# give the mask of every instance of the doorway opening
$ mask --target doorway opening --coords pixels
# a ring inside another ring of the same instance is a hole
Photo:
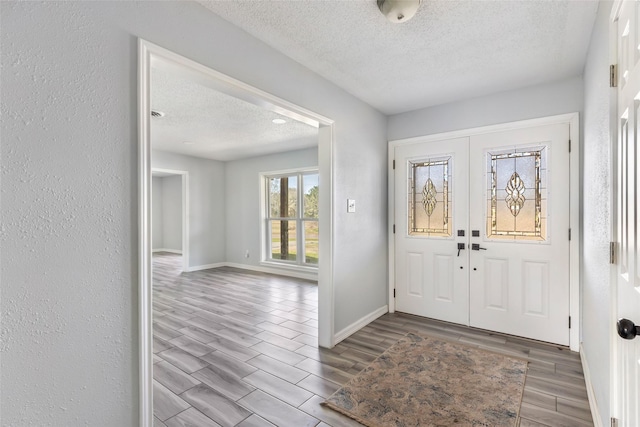
[[[189,241],[188,178],[188,172],[175,170],[152,168],[151,220],[152,238],[152,253],[169,253],[174,255],[174,259],[178,259],[177,264],[181,266],[182,271],[189,271]]]
[[[151,427],[153,420],[153,368],[152,265],[153,238],[152,227],[152,169],[159,166],[154,164],[155,159],[162,157],[164,162],[175,154],[164,152],[152,159],[152,119],[162,117],[162,112],[152,112],[152,69],[160,64],[163,69],[187,78],[191,81],[225,96],[229,102],[242,102],[283,119],[316,128],[317,164],[319,180],[322,184],[318,195],[319,257],[322,261],[316,271],[318,312],[317,316],[318,344],[324,347],[332,347],[334,343],[333,310],[332,237],[333,233],[332,208],[333,183],[332,172],[333,121],[325,117],[274,96],[144,40],[139,41],[139,179],[140,202],[139,253],[140,373],[140,425]],[[233,262],[228,262],[227,257],[238,255],[233,251],[223,251],[222,257],[209,261],[201,261],[193,246],[199,244],[206,246],[208,236],[206,232],[198,231],[194,222],[188,223],[195,212],[188,207],[195,202],[186,198],[183,210],[183,271],[193,271],[222,266],[236,267]],[[183,199],[187,196],[187,174],[183,178]],[[196,175],[189,173],[188,178],[196,189]],[[192,141],[181,139],[180,144],[188,147]],[[247,178],[259,189],[258,179]],[[227,217],[236,213],[227,211]],[[222,225],[223,233],[229,233]],[[209,173],[212,168],[204,167]],[[227,169],[223,164],[221,171]],[[195,198],[193,193],[188,197]]]

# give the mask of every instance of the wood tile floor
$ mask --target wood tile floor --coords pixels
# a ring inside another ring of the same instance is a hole
[[[330,350],[317,348],[317,286],[312,282],[228,268],[213,269],[190,273],[180,273],[181,258],[172,254],[160,253],[154,255],[154,409],[156,427],[203,426],[232,426],[245,427],[268,426],[359,426],[361,425],[318,404],[366,366],[400,337],[410,331],[453,339],[483,348],[528,359],[529,367],[520,414],[519,427],[562,426],[592,426],[582,369],[578,355],[563,348],[467,328],[404,314],[386,314]]]

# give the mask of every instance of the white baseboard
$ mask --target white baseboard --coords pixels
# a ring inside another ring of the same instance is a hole
[[[311,273],[302,272],[291,270],[286,269],[272,268],[264,266],[259,266],[236,263],[228,263],[228,262],[224,264],[229,267],[248,270],[279,275],[290,277],[303,279],[315,281],[317,282],[318,278],[317,274]]]
[[[192,272],[209,269],[223,267],[227,265],[226,263],[212,263],[214,264],[209,264],[197,266],[192,266],[185,270],[187,272]]]
[[[313,274],[282,269],[265,267],[263,266],[256,266],[238,263],[220,262],[219,263],[215,263],[197,266],[191,266],[184,272],[191,272],[215,268],[226,267],[230,267],[252,271],[267,273],[291,277],[309,280],[317,282],[317,274]]]
[[[591,381],[590,372],[583,347],[581,342],[580,347],[580,357],[582,365],[583,370],[590,409],[592,415],[593,421],[595,427],[604,427],[599,412],[592,382]]]
[[[161,248],[159,249],[153,249],[152,251],[153,253],[160,252],[165,252],[178,254],[182,254],[182,250],[170,249],[165,248]]]
[[[385,305],[374,311],[366,315],[350,325],[338,332],[334,336],[334,344],[337,344],[362,328],[388,312],[388,305]]]

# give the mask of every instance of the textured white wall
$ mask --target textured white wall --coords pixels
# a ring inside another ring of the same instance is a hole
[[[152,216],[152,247],[154,250],[164,248],[163,240],[163,230],[164,226],[163,221],[163,177],[152,177],[152,206],[151,210]]]
[[[2,250],[2,336],[1,409],[3,426],[137,426],[137,320],[136,247],[137,221],[135,43],[131,35],[113,25],[117,20],[87,10],[84,4],[0,2],[0,26],[2,78]]]
[[[611,187],[610,164],[610,127],[609,123],[610,89],[608,84],[609,56],[609,41],[608,25],[612,2],[601,2],[593,32],[584,74],[585,93],[583,127],[583,161],[582,180],[583,184],[582,275],[582,328],[584,356],[587,360],[595,393],[598,409],[602,419],[602,425],[609,425],[610,399],[610,366],[609,341],[612,333],[610,315],[610,279],[609,252],[611,207],[609,202]]]
[[[226,197],[225,201],[227,222],[226,247],[226,258],[228,262],[258,266],[260,262],[261,236],[260,226],[261,218],[260,193],[260,186],[259,173],[297,168],[318,166],[318,147],[309,149],[301,150],[228,162],[226,164]],[[247,260],[244,256],[246,250],[250,251],[250,256]]]
[[[196,267],[225,261],[225,252],[224,163],[212,160],[198,158],[154,150],[151,155],[151,162],[152,168],[188,171],[189,223],[189,267]],[[163,243],[167,249],[175,249],[167,245],[172,243],[172,236],[165,234],[173,232],[165,225],[172,215],[165,204],[170,202],[170,195],[163,191]],[[168,181],[163,181],[163,188],[172,184]],[[164,178],[176,179],[180,183],[181,176]]]
[[[2,147],[2,256],[0,267],[2,278],[2,364],[0,401],[3,425],[100,426],[137,426],[138,413],[137,148],[137,37],[141,37],[282,98],[335,120],[335,254],[334,266],[336,331],[386,304],[386,117],[312,72],[192,2],[0,2],[0,38],[2,42]],[[345,199],[358,199],[359,213],[346,215]]]
[[[182,251],[182,176],[178,175],[162,177],[163,184],[162,187],[162,206],[163,248],[178,251]]]
[[[582,111],[583,103],[583,84],[581,76],[564,80],[525,88],[418,110],[389,117],[388,128],[388,139],[392,140],[491,125],[535,118]]]

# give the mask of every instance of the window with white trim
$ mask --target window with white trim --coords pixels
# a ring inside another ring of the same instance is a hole
[[[264,175],[264,182],[266,207],[264,240],[266,249],[263,261],[280,263],[292,266],[301,266],[317,268],[319,251],[318,212],[319,180],[318,170],[300,170],[302,171]]]

